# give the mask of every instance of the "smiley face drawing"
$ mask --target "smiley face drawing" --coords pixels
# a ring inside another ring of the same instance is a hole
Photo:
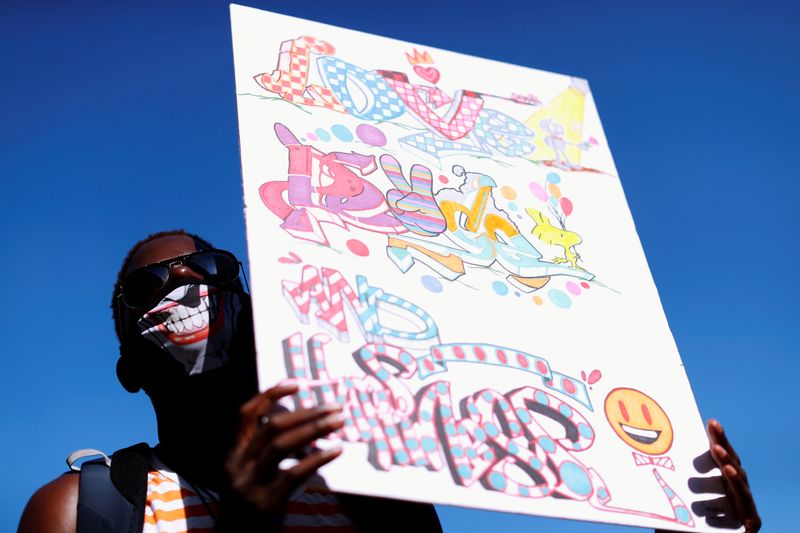
[[[666,453],[671,447],[673,440],[673,428],[667,415],[657,402],[645,394],[637,390],[629,388],[616,388],[609,393],[605,401],[605,415],[612,428],[623,441],[636,450],[649,455],[660,455]]]

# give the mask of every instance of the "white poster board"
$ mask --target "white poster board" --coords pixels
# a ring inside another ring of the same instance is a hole
[[[690,531],[712,530],[692,512],[687,479],[696,475],[691,461],[708,448],[703,426],[652,280],[586,80],[500,63],[234,5],[231,9],[244,191],[260,382],[263,389],[285,380],[300,383],[296,408],[337,401],[346,405],[347,425],[332,439],[343,443],[344,454],[321,471],[330,487],[340,491],[504,511]]]

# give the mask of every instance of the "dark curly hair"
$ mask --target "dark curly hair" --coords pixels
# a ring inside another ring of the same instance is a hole
[[[123,261],[113,288],[111,303],[112,315],[116,334],[119,340],[122,341],[119,312],[118,301],[120,287],[124,274],[127,269],[134,254],[144,245],[149,242],[163,237],[180,235],[190,237],[200,244],[209,249],[215,248],[211,243],[195,234],[186,231],[182,229],[173,229],[175,230],[164,231],[151,234],[139,241],[131,247]]]

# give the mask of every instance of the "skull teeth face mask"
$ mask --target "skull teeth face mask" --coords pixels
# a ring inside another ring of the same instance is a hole
[[[183,366],[187,373],[191,375],[202,373],[223,366],[228,360],[228,350],[233,339],[241,303],[237,293],[202,284],[187,284],[176,288],[169,293],[152,309],[143,315],[138,322],[142,336],[161,347]]]

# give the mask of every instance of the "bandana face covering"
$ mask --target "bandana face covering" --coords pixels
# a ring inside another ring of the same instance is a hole
[[[237,293],[202,284],[188,284],[176,288],[168,294],[152,309],[146,313],[138,322],[143,337],[158,345],[182,365],[189,375],[199,374],[222,366],[228,361],[228,350],[233,339],[241,303]]]

